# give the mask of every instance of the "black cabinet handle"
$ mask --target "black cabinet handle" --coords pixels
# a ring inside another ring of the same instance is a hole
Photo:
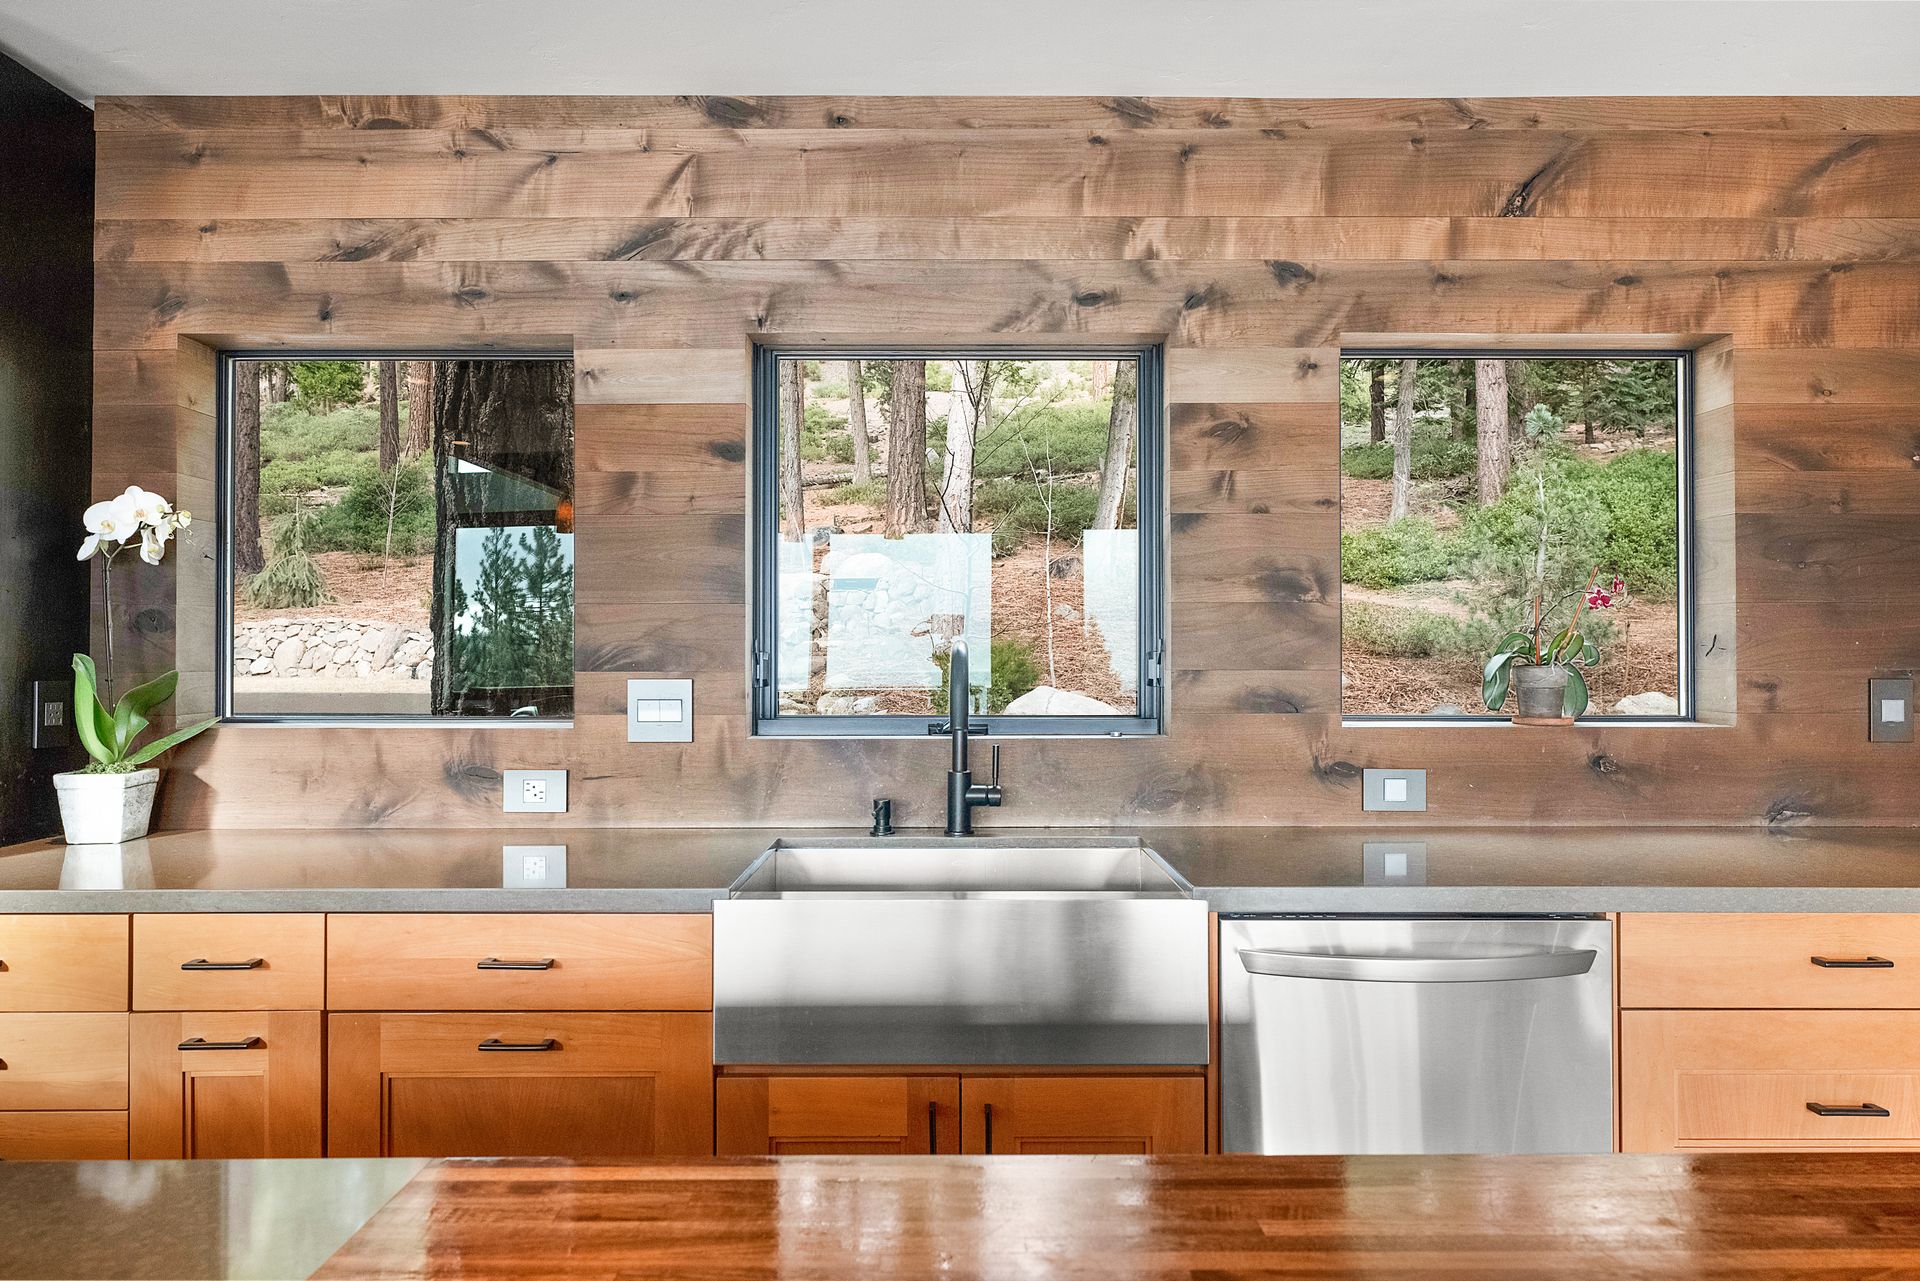
[[[261,968],[264,964],[264,958],[255,957],[242,961],[216,962],[201,958],[185,961],[180,966],[181,971],[240,971]]]
[[[1819,956],[1814,956],[1809,959],[1814,966],[1825,968],[1858,969],[1873,969],[1894,968],[1895,964],[1892,960],[1876,956],[1868,956],[1860,958],[1831,958]]]
[[[475,967],[479,970],[523,970],[534,971],[551,969],[555,963],[554,958],[542,958],[535,960],[506,960],[490,957],[478,961]]]
[[[935,1154],[938,1150],[936,1117],[937,1111],[935,1102],[929,1101],[927,1108],[928,1146],[928,1154]]]
[[[551,1051],[559,1048],[556,1038],[544,1038],[538,1041],[520,1043],[504,1042],[496,1038],[490,1038],[478,1044],[477,1049],[481,1051],[504,1052],[536,1052]]]
[[[1888,1109],[1869,1103],[1863,1103],[1856,1105],[1827,1105],[1809,1101],[1806,1105],[1808,1110],[1821,1117],[1888,1117],[1892,1114]]]
[[[241,1040],[216,1042],[197,1037],[191,1038],[178,1044],[177,1049],[181,1051],[222,1050],[247,1050],[259,1048],[263,1045],[262,1037],[249,1036]]]
[[[993,1111],[991,1103],[983,1104],[984,1114],[984,1147],[987,1154],[993,1154]]]

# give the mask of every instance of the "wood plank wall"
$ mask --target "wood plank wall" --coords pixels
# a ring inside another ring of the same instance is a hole
[[[1362,766],[1426,766],[1432,809],[1420,823],[1915,823],[1915,747],[1866,744],[1865,683],[1920,656],[1920,407],[1920,99],[1634,99],[1311,101],[1085,99],[123,98],[99,102],[95,490],[169,480],[198,508],[210,501],[211,429],[189,344],[570,345],[578,350],[578,723],[563,731],[222,728],[176,756],[162,807],[168,826],[498,825],[501,767],[570,768],[574,822],[590,824],[842,824],[864,821],[869,797],[893,795],[908,824],[935,822],[942,758],[937,742],[760,742],[745,733],[747,349],[754,338],[1164,337],[1169,349],[1174,692],[1171,734],[1159,740],[1008,743],[1008,804],[984,823],[1358,823]],[[1718,420],[1700,474],[1729,512],[1716,538],[1738,565],[1702,610],[1701,643],[1739,656],[1725,686],[1734,724],[1685,728],[1342,728],[1338,717],[1337,356],[1342,342],[1386,335],[1678,335],[1714,348]],[[144,587],[133,661],[207,666],[206,584],[157,576]],[[622,683],[631,675],[691,675],[697,681],[697,740],[687,749],[624,742]]]

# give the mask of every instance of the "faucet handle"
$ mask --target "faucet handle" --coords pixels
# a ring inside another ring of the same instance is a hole
[[[995,743],[991,748],[991,775],[990,786],[999,787],[1001,771],[1001,746]]]

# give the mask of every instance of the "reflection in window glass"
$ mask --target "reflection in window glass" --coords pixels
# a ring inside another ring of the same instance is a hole
[[[228,368],[230,465],[227,520],[232,586],[228,712],[233,715],[568,717],[572,713],[573,551],[572,365],[569,361],[493,358],[470,360],[232,360]]]
[[[1343,358],[1341,365],[1342,711],[1348,715],[1489,715],[1482,696],[1483,666],[1503,636],[1528,626],[1537,596],[1551,637],[1580,609],[1580,632],[1595,643],[1600,660],[1584,672],[1592,699],[1586,716],[1686,716],[1681,659],[1685,648],[1682,395],[1685,365],[1681,356],[1542,355],[1523,359],[1474,352],[1460,357],[1417,354]]]
[[[777,363],[773,636],[761,640],[775,671],[778,718],[932,716],[947,713],[947,663],[954,639],[965,637],[970,657],[969,705],[976,714],[1012,717],[1135,717],[1141,715],[1142,579],[1139,520],[1139,361],[1135,359],[779,359]]]

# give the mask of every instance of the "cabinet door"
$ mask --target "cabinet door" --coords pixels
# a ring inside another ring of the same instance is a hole
[[[133,1159],[215,1158],[220,1159],[319,1157],[322,1153],[321,1014],[315,1011],[261,1012],[136,1013],[132,1016],[130,1046],[129,1143]]]
[[[328,1029],[328,1152],[335,1156],[532,1156],[599,1157],[712,1154],[713,1148],[713,1089],[710,1015],[699,1013],[560,1012],[560,1013],[330,1014]]]
[[[960,1080],[952,1076],[728,1076],[716,1084],[717,1152],[722,1155],[852,1155],[958,1153]]]
[[[1203,1077],[1083,1076],[965,1077],[962,1083],[962,1151],[973,1154],[1180,1154],[1204,1152],[1205,1110]]]

